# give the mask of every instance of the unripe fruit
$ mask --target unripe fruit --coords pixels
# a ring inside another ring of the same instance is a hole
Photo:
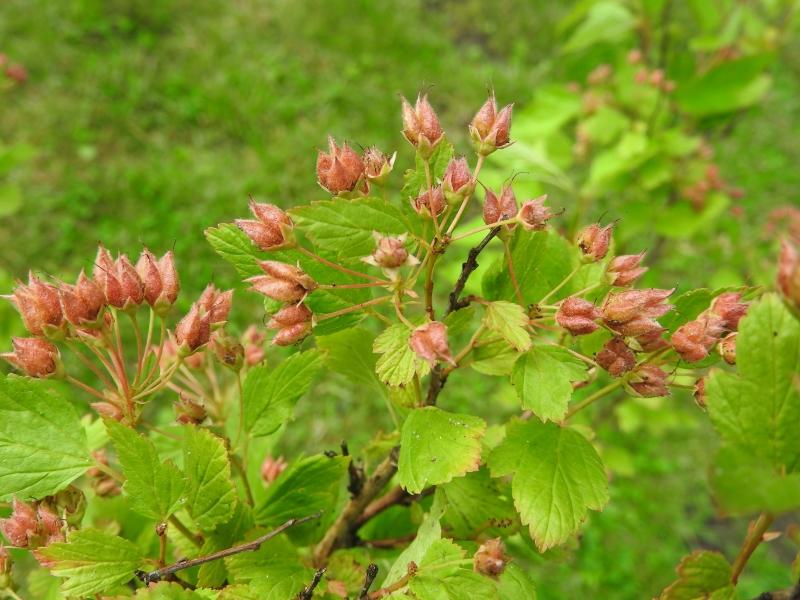
[[[555,319],[558,325],[570,332],[573,336],[585,335],[597,330],[599,326],[595,321],[601,317],[601,313],[594,304],[586,300],[576,297],[569,297],[562,302],[555,316]]]
[[[412,333],[409,339],[409,344],[412,350],[421,358],[433,366],[439,361],[443,361],[454,364],[447,337],[447,327],[442,323],[435,320],[415,329]]]

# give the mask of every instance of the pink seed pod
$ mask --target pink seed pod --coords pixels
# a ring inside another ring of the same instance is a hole
[[[599,319],[601,314],[594,304],[586,300],[576,297],[569,297],[561,303],[555,316],[556,323],[574,336],[585,335],[597,330],[599,326],[595,321]]]
[[[514,218],[518,211],[516,198],[511,185],[505,185],[502,189],[499,199],[491,190],[486,189],[485,198],[483,208],[483,219],[485,224],[490,225],[502,221]],[[509,229],[513,229],[516,225],[513,223],[506,225]]]
[[[312,313],[305,304],[288,305],[283,308],[274,315],[267,325],[267,328],[279,330],[302,323],[310,322],[312,318]]]
[[[403,266],[410,266],[415,265],[419,262],[417,258],[409,254],[405,247],[406,234],[395,237],[385,236],[375,232],[374,237],[376,241],[376,248],[371,255],[362,259],[365,263],[385,269],[393,270]]]
[[[588,226],[579,234],[577,242],[581,251],[586,258],[592,261],[598,261],[603,259],[607,254],[612,235],[613,225],[602,227],[598,224],[593,224]]]
[[[607,342],[597,354],[595,359],[598,364],[612,376],[618,377],[634,368],[636,364],[636,358],[633,352],[625,343],[621,338],[613,338]]]
[[[365,175],[365,165],[360,156],[345,143],[341,148],[330,135],[328,139],[329,149],[328,154],[319,150],[316,167],[317,180],[321,187],[333,195],[353,191],[359,182],[363,183]]]
[[[144,300],[144,285],[134,266],[126,255],[122,254],[116,261],[117,277],[120,283],[123,297],[124,299],[123,304],[120,308],[125,308],[138,307]]]
[[[45,544],[63,541],[65,540],[64,532],[62,531],[63,525],[62,519],[43,504],[38,504],[36,511],[41,533],[45,536],[46,540]]]
[[[266,275],[253,277],[245,280],[252,285],[251,289],[268,297],[281,302],[298,302],[317,287],[315,281],[299,268],[276,261],[261,261],[258,265]]]
[[[475,183],[472,177],[467,161],[463,156],[456,158],[452,158],[448,164],[443,177],[442,186],[444,195],[449,204],[457,204],[461,202],[474,191]]]
[[[707,406],[707,396],[705,388],[705,378],[701,377],[696,380],[693,395],[696,403],[700,408],[705,409]]]
[[[14,337],[12,340],[13,352],[0,355],[0,357],[21,370],[30,377],[43,378],[58,373],[60,364],[59,352],[55,345],[42,338],[28,338]]]
[[[668,374],[656,365],[647,363],[641,366],[631,373],[628,383],[629,388],[637,395],[641,397],[660,397],[669,395],[669,391],[667,385]]]
[[[740,320],[746,315],[750,304],[741,301],[741,294],[733,292],[728,293],[724,293],[714,299],[709,310],[712,313],[720,317],[722,321],[722,327],[727,331],[737,331]]]
[[[21,316],[26,329],[33,335],[45,335],[61,326],[65,322],[57,287],[41,282],[33,273],[29,271],[28,285],[18,282],[11,299]]]
[[[587,84],[591,86],[596,86],[604,84],[610,79],[613,74],[613,68],[608,64],[600,64],[587,75]]]
[[[665,329],[659,326],[645,333],[636,336],[635,340],[642,352],[653,352],[668,347],[669,345],[667,341],[663,339],[662,335]]]
[[[10,517],[6,519],[0,519],[0,530],[12,545],[20,548],[29,546],[39,534],[40,526],[35,510],[33,507],[15,498],[12,501],[12,513]]]
[[[173,251],[168,251],[158,260],[158,268],[162,284],[162,293],[156,305],[163,301],[170,306],[176,301],[180,290],[180,282],[175,263]]]
[[[185,391],[181,391],[178,398],[173,404],[173,408],[175,415],[176,422],[183,424],[199,424],[203,422],[207,415],[206,411],[203,405],[197,402],[188,395]]]
[[[182,318],[175,328],[175,337],[178,348],[178,354],[185,356],[195,351],[204,345],[208,343],[211,334],[210,319],[210,314],[200,306],[200,302],[195,302],[191,307],[187,315]]]
[[[307,337],[311,333],[312,325],[311,321],[303,322],[280,329],[272,339],[272,344],[279,346],[289,346],[298,343]]]
[[[688,362],[696,362],[704,359],[719,340],[724,330],[721,318],[713,313],[703,313],[698,319],[690,321],[678,328],[672,336],[670,341],[672,346],[682,359]]]
[[[364,172],[367,180],[380,186],[385,184],[393,168],[396,157],[396,152],[389,157],[382,152],[376,147],[372,146],[365,151],[363,156]]]
[[[286,213],[274,205],[250,201],[250,210],[257,220],[236,220],[235,223],[251,240],[261,250],[267,251],[290,247],[294,244],[292,233],[293,223]]]
[[[510,132],[513,104],[506,105],[503,109],[498,112],[497,102],[493,93],[481,107],[475,115],[469,127],[470,136],[474,147],[479,154],[486,156],[498,149],[502,149],[510,145]]]
[[[674,289],[667,290],[659,289],[648,289],[644,290],[628,290],[609,294],[602,308],[603,318],[607,325],[614,329],[637,320],[657,318],[667,313],[672,307],[664,301],[673,293]],[[627,333],[624,335],[641,335],[648,331],[641,331],[637,333]]]
[[[435,320],[415,329],[412,333],[409,339],[409,344],[412,350],[421,358],[433,366],[439,361],[447,362],[454,365],[455,364],[451,353],[447,337],[447,327],[442,323]]]
[[[433,150],[445,136],[437,116],[427,99],[427,95],[418,95],[415,105],[413,106],[403,97],[402,102],[403,135],[417,150],[426,160],[432,154]]]
[[[416,198],[412,200],[412,206],[417,213],[423,216],[432,217],[434,214],[438,216],[445,210],[446,205],[443,191],[441,186],[434,186],[431,190],[425,189],[421,189],[419,194]]]
[[[496,578],[502,574],[506,566],[510,560],[506,554],[504,544],[500,538],[495,538],[486,541],[479,547],[473,558],[473,565],[474,571],[483,575]]]
[[[731,365],[736,364],[736,341],[737,343],[738,332],[731,332],[721,340],[718,346],[719,353],[725,362]]]
[[[554,215],[545,204],[548,195],[544,195],[537,198],[524,202],[518,213],[518,216],[524,228],[529,230],[538,231],[545,229],[547,223]]]
[[[610,261],[606,270],[608,280],[612,286],[619,287],[628,287],[637,281],[649,268],[640,266],[645,255],[644,251],[643,253],[634,255],[623,255],[615,257]]]
[[[142,282],[144,290],[144,299],[150,306],[154,306],[162,292],[163,286],[157,260],[149,250],[145,248],[141,253],[135,268]]]
[[[208,320],[213,330],[217,329],[224,325],[228,318],[232,306],[233,290],[222,291],[217,289],[213,284],[209,284],[202,293],[197,303],[201,309],[208,315]]]
[[[275,481],[278,477],[288,466],[282,455],[275,459],[272,455],[267,455],[261,465],[261,478],[265,485],[268,485]]]
[[[784,239],[781,244],[781,249],[778,263],[777,286],[786,301],[797,310],[800,310],[800,251],[794,243],[788,239]]]

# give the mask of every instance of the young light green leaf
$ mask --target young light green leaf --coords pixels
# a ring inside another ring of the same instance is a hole
[[[384,587],[393,584],[406,575],[409,562],[419,563],[423,558],[430,547],[441,538],[441,529],[440,520],[446,507],[446,501],[441,495],[437,494],[432,505],[423,522],[419,527],[415,538],[398,557],[393,564],[383,583]]]
[[[468,364],[471,368],[480,373],[493,376],[506,376],[511,374],[516,362],[521,355],[504,340],[499,340],[489,343],[483,343],[483,339],[479,338],[481,345],[473,350],[472,355],[472,361]]]
[[[246,377],[243,388],[243,396],[246,427],[252,434],[258,436],[271,434],[283,424],[292,418],[296,401],[307,392],[321,368],[321,361],[318,351],[308,350],[291,356],[276,367],[260,366],[252,369]]]
[[[677,569],[679,578],[664,590],[658,600],[732,600],[737,597],[735,587],[731,583],[732,570],[730,565],[723,555],[717,552],[704,550],[695,552],[688,556],[683,558]]]
[[[69,532],[66,542],[55,543],[36,550],[38,560],[55,575],[66,579],[61,588],[67,596],[86,597],[109,590],[130,580],[144,559],[138,545],[120,537],[94,529],[85,529]]]
[[[411,579],[408,588],[418,600],[457,600],[471,598],[498,600],[498,592],[492,580],[472,571],[471,567],[458,563],[465,558],[465,551],[449,539],[439,539],[432,543],[419,563],[416,576]]]
[[[297,224],[314,244],[321,248],[336,252],[341,257],[350,258],[367,256],[375,249],[374,231],[384,234],[399,235],[408,232],[410,227],[403,214],[394,206],[378,198],[361,198],[352,200],[337,198],[336,199],[316,202],[291,209],[290,213]]]
[[[446,508],[441,522],[454,537],[462,539],[472,539],[479,531],[489,536],[497,535],[518,522],[509,487],[490,477],[486,467],[479,470],[454,479],[448,483],[438,486],[436,493],[443,495],[446,500]]]
[[[530,335],[527,329],[529,319],[523,307],[514,303],[502,301],[488,303],[483,319],[483,324],[491,331],[495,332],[501,336],[518,351],[523,352],[529,349],[531,345]]]
[[[231,478],[231,467],[228,453],[222,440],[207,430],[198,427],[188,426],[184,428],[184,467],[188,484],[186,508],[199,528],[206,531],[213,529],[216,525],[227,521],[231,516],[236,500],[236,491]]]
[[[566,541],[575,533],[588,514],[588,510],[601,510],[608,501],[608,485],[603,465],[595,449],[583,435],[569,428],[531,418],[527,421],[514,420],[509,423],[505,440],[491,452],[488,462],[494,477],[512,475],[512,495],[523,524],[528,525],[536,546],[542,551]]]
[[[564,418],[573,391],[572,382],[586,379],[586,365],[563,348],[556,346],[535,346],[516,362],[511,379],[524,409],[532,410],[543,421],[559,421]]]
[[[7,501],[16,496],[20,498],[40,498],[58,492],[84,473],[91,465],[86,433],[75,411],[67,400],[57,393],[49,382],[20,377],[0,375],[0,500]]]
[[[719,371],[709,376],[706,382],[708,410],[713,423],[723,440],[726,455],[750,456],[746,469],[744,464],[731,470],[730,460],[722,461],[720,467],[734,480],[716,486],[720,502],[732,509],[742,507],[740,499],[725,492],[751,485],[748,473],[771,470],[770,487],[778,499],[787,495],[777,492],[783,478],[789,493],[798,486],[794,474],[800,472],[800,438],[795,430],[800,419],[800,389],[797,385],[797,374],[800,370],[800,324],[775,295],[769,295],[750,307],[748,314],[740,323],[737,341],[737,374]],[[719,472],[714,480],[720,484]],[[737,474],[746,479],[738,481]]]
[[[537,596],[535,586],[533,582],[522,568],[513,563],[507,565],[504,571],[497,580],[497,587],[500,600],[536,600]]]
[[[216,598],[216,592],[209,590],[195,590],[185,589],[176,583],[166,582],[160,582],[156,584],[152,584],[146,588],[139,589],[134,597],[138,600],[211,600]]]
[[[426,486],[446,483],[468,472],[475,471],[480,467],[481,439],[486,429],[486,423],[480,418],[468,415],[450,413],[432,406],[413,410],[406,419],[402,427],[400,453],[398,465],[398,478],[400,485],[410,493],[420,493]]]
[[[386,384],[392,386],[404,386],[411,382],[415,374],[421,377],[427,374],[430,369],[428,364],[414,353],[409,344],[409,339],[411,335],[411,330],[403,324],[397,324],[389,327],[374,340],[373,351],[381,355],[377,361],[375,368],[378,378]]]
[[[164,521],[174,512],[179,509],[185,500],[186,484],[183,474],[171,461],[161,462],[152,442],[132,429],[125,426],[116,421],[106,420],[106,426],[126,478],[123,489],[129,496],[132,509],[146,517],[160,521]]]
[[[258,259],[257,250],[246,234],[233,224],[224,222],[216,227],[210,227],[205,230],[205,236],[212,248],[224,259],[233,265],[241,277],[245,278],[260,275],[262,270],[257,266]]]

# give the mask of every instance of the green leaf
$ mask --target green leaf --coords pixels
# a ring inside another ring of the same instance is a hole
[[[445,483],[468,472],[475,471],[480,467],[481,439],[486,430],[486,423],[480,418],[473,416],[446,412],[438,408],[431,406],[413,410],[406,419],[402,427],[400,451],[398,466],[398,478],[400,485],[412,494],[419,493],[427,486]]]
[[[145,588],[139,589],[134,597],[140,600],[203,600],[216,598],[216,592],[184,589],[178,583],[161,582]]]
[[[417,575],[409,582],[409,590],[420,600],[437,600],[441,599],[458,600],[468,600],[473,598],[488,599],[497,599],[498,595],[494,584],[491,580],[457,564],[456,561],[464,559],[465,551],[448,539],[441,539],[433,542],[418,565]]]
[[[742,508],[742,502],[732,493],[737,487],[736,482],[746,487],[753,486],[750,479],[741,480],[737,477],[748,477],[756,472],[773,472],[768,485],[778,501],[797,488],[797,477],[791,476],[800,472],[800,438],[796,431],[800,416],[800,389],[797,384],[797,374],[800,370],[800,325],[776,295],[767,295],[751,306],[746,317],[740,322],[737,343],[737,374],[719,371],[713,373],[707,378],[706,389],[709,414],[727,449],[727,456],[750,456],[750,461],[732,470],[729,459],[719,464],[732,480],[720,485],[719,473],[715,478],[717,494],[722,505],[733,509]],[[786,484],[788,493],[779,493],[781,479]]]
[[[212,248],[224,259],[233,265],[241,277],[245,278],[263,274],[257,264],[259,259],[256,248],[246,234],[233,224],[225,223],[214,227],[210,227],[205,230],[205,236]]]
[[[494,477],[512,475],[512,495],[523,524],[528,525],[536,546],[542,551],[566,541],[576,532],[588,515],[588,510],[601,510],[608,500],[608,486],[603,465],[596,451],[589,441],[577,431],[551,423],[543,423],[532,417],[528,422],[515,419],[508,424],[506,439],[489,455],[489,465]]]
[[[66,579],[61,588],[66,595],[85,597],[103,592],[130,580],[144,559],[137,545],[125,539],[94,529],[84,529],[69,532],[65,542],[51,544],[36,551],[37,557],[55,575]]]
[[[230,577],[229,581],[236,583],[244,583],[271,578],[273,573],[282,574],[288,570],[302,566],[298,552],[286,536],[282,535],[271,538],[261,545],[258,550],[234,555],[224,559],[226,569]],[[273,528],[257,528],[250,531],[242,541],[251,541],[265,534]]]
[[[49,382],[14,376],[0,376],[0,500],[7,501],[16,496],[20,498],[40,498],[58,492],[84,473],[91,465],[86,433],[77,414],[69,402],[55,391]]]
[[[292,418],[296,401],[307,392],[321,368],[321,360],[318,352],[314,350],[296,353],[272,369],[266,365],[253,368],[248,374],[243,385],[243,397],[245,416],[245,424],[248,431],[257,436],[269,435]]]
[[[398,582],[407,572],[409,562],[420,563],[431,545],[441,538],[441,529],[440,520],[446,507],[443,497],[437,494],[432,505],[423,522],[419,527],[415,538],[398,557],[393,564],[383,583],[384,587]]]
[[[709,551],[697,551],[683,558],[677,569],[679,578],[661,593],[658,600],[731,600],[737,597],[735,588],[731,583],[731,567],[723,555],[717,552]]]
[[[353,328],[326,336],[320,336],[316,338],[317,348],[320,350],[325,367],[343,375],[355,383],[382,390],[386,389],[380,383],[376,376],[375,369],[377,358],[372,349],[375,336],[369,331],[362,328]]]
[[[227,521],[205,535],[205,541],[199,553],[201,555],[207,555],[220,550],[231,547],[244,540],[248,531],[252,530],[254,525],[252,514],[252,509],[249,505],[242,503],[236,503],[233,507]],[[223,585],[226,580],[234,580],[227,568],[228,562],[221,560],[205,563],[199,567],[197,586],[215,588]]]
[[[314,202],[309,205],[296,207],[290,210],[293,219],[311,241],[318,247],[336,252],[339,256],[352,258],[369,256],[375,248],[374,232],[392,235],[400,235],[409,231],[410,225],[400,210],[381,199],[375,198],[344,199],[336,198],[332,200]]]
[[[479,533],[484,533],[490,536],[499,534],[502,529],[506,530],[518,520],[507,485],[502,487],[498,480],[492,480],[486,467],[475,472],[469,473],[437,487],[437,494],[442,494],[446,500],[446,509],[442,518],[442,523],[453,536],[460,539],[472,539]]]
[[[280,525],[292,518],[300,518],[314,514],[322,510],[326,512],[326,517],[333,514],[338,500],[341,482],[349,463],[349,458],[341,457],[330,458],[320,455],[301,459],[293,464],[270,485],[261,501],[256,506],[254,515],[257,523],[264,526],[272,527]],[[322,519],[317,519],[289,531],[290,536],[310,539],[321,530]]]
[[[404,184],[401,192],[405,201],[409,198],[416,198],[421,190],[427,189],[427,179],[425,173],[424,161],[419,154],[415,154],[415,168],[406,170],[404,174]],[[447,140],[442,140],[434,150],[429,160],[430,164],[431,175],[434,185],[436,181],[442,178],[448,164],[454,153],[454,147]]]
[[[163,522],[185,502],[186,482],[182,473],[171,461],[161,462],[155,447],[152,442],[135,431],[113,420],[106,420],[106,426],[116,449],[117,457],[126,478],[123,489],[129,496],[132,509],[146,517]]]
[[[373,351],[381,355],[377,361],[375,371],[379,379],[386,384],[392,386],[404,386],[411,382],[415,374],[421,377],[427,374],[430,369],[429,365],[415,354],[408,343],[412,332],[408,327],[402,324],[396,324],[389,327],[376,338],[373,345]]]
[[[673,332],[680,326],[689,321],[696,319],[700,313],[709,308],[711,303],[716,297],[724,292],[729,291],[727,288],[712,290],[704,288],[690,290],[670,299],[670,301],[673,305],[673,309],[661,318],[659,321],[668,331]]]
[[[497,584],[500,600],[536,600],[537,597],[535,585],[525,572],[525,571],[515,564],[512,563],[507,565],[504,571],[499,578]]]
[[[523,352],[529,349],[531,345],[530,335],[527,329],[529,319],[524,308],[517,304],[503,301],[496,301],[488,304],[483,319],[483,324],[490,330],[500,335],[510,344],[519,351]]]
[[[205,429],[188,425],[184,430],[184,468],[188,483],[186,508],[199,528],[207,531],[230,519],[236,500],[236,491],[231,478],[231,467],[228,454],[223,440]]]
[[[584,380],[587,376],[585,364],[566,350],[558,346],[535,346],[516,362],[512,375],[512,382],[524,409],[532,410],[542,421],[560,421],[564,418],[573,391],[572,382]]]
[[[573,52],[582,50],[601,42],[616,42],[625,38],[636,26],[636,18],[624,4],[611,0],[605,0],[592,5],[585,20],[576,28],[562,48],[562,52]]]
[[[521,355],[506,342],[502,340],[490,343],[484,343],[483,336],[479,339],[481,345],[473,350],[472,355],[473,360],[469,364],[470,367],[480,373],[493,376],[505,376],[511,374],[515,364]]]

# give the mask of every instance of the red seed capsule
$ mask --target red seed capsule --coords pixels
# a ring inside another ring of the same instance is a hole
[[[333,195],[353,191],[359,182],[364,180],[365,174],[365,165],[360,156],[345,143],[342,147],[338,146],[333,138],[329,136],[328,140],[329,148],[328,153],[320,151],[317,160],[316,171],[318,182],[322,187]]]
[[[576,297],[569,297],[561,303],[555,316],[555,319],[558,325],[570,332],[573,336],[585,335],[597,330],[599,326],[595,321],[601,317],[601,313],[594,304],[586,300]]]
[[[0,357],[21,370],[30,377],[41,378],[52,375],[57,372],[59,361],[59,353],[57,348],[47,340],[40,338],[28,338],[14,337],[12,340],[13,352],[0,355]]]
[[[633,352],[625,343],[621,338],[613,338],[607,342],[597,354],[595,358],[596,362],[612,376],[618,377],[634,368],[636,364],[636,358]]]

